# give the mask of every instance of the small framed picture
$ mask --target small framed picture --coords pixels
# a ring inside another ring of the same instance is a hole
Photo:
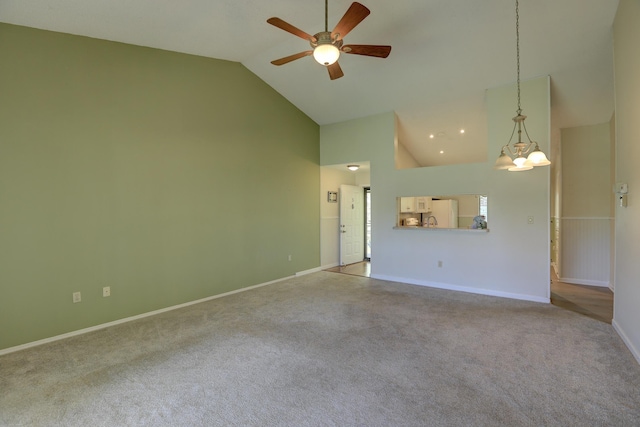
[[[328,194],[327,198],[328,202],[335,203],[337,203],[338,199],[338,193],[329,191]]]

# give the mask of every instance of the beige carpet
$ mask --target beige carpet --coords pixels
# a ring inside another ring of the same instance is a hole
[[[640,426],[640,367],[610,325],[553,306],[418,287],[332,273],[320,272],[62,341],[0,357],[0,425],[5,426],[494,426]]]

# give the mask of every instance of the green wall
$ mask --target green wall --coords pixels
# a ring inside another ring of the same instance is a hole
[[[80,329],[292,275],[319,266],[319,126],[240,64],[224,61],[2,24],[0,28],[0,350]],[[102,298],[102,286],[111,286],[112,297]],[[82,303],[73,304],[71,295],[82,291]]]

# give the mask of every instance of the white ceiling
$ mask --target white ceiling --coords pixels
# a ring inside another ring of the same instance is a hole
[[[269,17],[276,16],[311,34],[324,30],[324,1],[315,0],[1,0],[0,21],[44,29],[240,62],[289,100],[320,125],[333,123],[394,110],[400,119],[399,139],[421,163],[434,165],[458,162],[456,151],[477,152],[476,156],[486,157],[486,128],[484,108],[485,89],[515,82],[515,2],[511,0],[360,0],[372,13],[344,38],[347,44],[387,44],[393,47],[388,59],[343,55],[339,62],[346,76],[331,82],[326,71],[309,56],[279,67],[271,65],[271,60],[309,49],[305,41],[266,23]],[[607,122],[613,113],[613,77],[611,31],[618,0],[520,0],[521,79],[550,75],[552,79],[552,120],[554,129]],[[351,0],[329,0],[329,28],[333,27],[351,4]],[[522,99],[522,107],[526,115],[526,99]],[[461,127],[467,132],[462,136],[458,133]]]

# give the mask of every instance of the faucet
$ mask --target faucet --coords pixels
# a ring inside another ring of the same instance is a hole
[[[430,223],[430,219],[433,218],[433,224],[435,226],[439,225],[438,224],[436,217],[432,215],[429,215],[426,219],[426,223],[427,227],[430,227],[432,224]]]

